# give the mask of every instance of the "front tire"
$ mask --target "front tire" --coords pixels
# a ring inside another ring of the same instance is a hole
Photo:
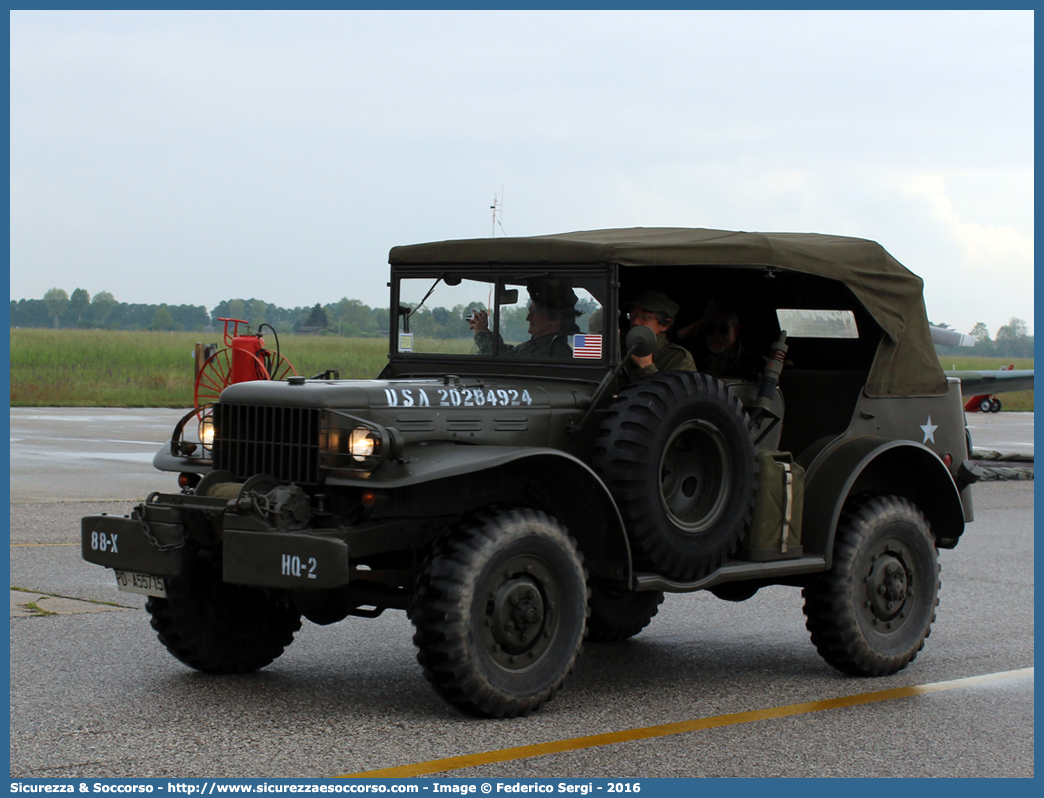
[[[274,596],[264,589],[226,584],[222,581],[220,565],[204,560],[197,545],[190,542],[185,553],[183,573],[176,577],[165,577],[167,598],[150,597],[145,607],[151,616],[151,625],[168,651],[186,665],[206,673],[231,674],[252,672],[264,667],[281,655],[301,626],[300,613],[293,608],[286,595]]]
[[[832,569],[813,578],[803,590],[806,626],[820,655],[831,665],[848,674],[863,676],[892,675],[908,665],[922,648],[934,622],[940,583],[937,550],[924,515],[910,500],[895,496],[878,496],[858,502],[845,512],[837,528]]]
[[[582,646],[587,614],[586,575],[579,552],[565,529],[543,512],[527,509],[490,511],[437,541],[423,567],[414,594],[412,614],[418,657],[426,678],[447,702],[474,716],[504,718],[528,714],[552,698],[572,669]]]

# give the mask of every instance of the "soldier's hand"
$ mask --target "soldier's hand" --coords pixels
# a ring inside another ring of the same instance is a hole
[[[650,353],[650,355],[643,357],[639,357],[635,355],[631,355],[632,360],[641,368],[652,365],[653,361],[653,357]]]
[[[472,317],[469,321],[469,327],[472,332],[485,331],[489,331],[488,320],[488,313],[479,309],[475,309],[472,313]]]
[[[676,337],[680,340],[687,340],[694,337],[702,332],[703,325],[703,321],[699,320],[688,325],[687,326],[676,331]]]

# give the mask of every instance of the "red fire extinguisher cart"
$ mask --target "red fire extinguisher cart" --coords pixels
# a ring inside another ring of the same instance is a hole
[[[250,333],[248,321],[240,319],[219,318],[224,324],[224,347],[208,357],[198,371],[196,376],[194,399],[196,408],[217,400],[222,390],[230,384],[258,380],[280,380],[297,373],[291,363],[279,353],[277,334],[270,324],[260,324],[258,333]],[[268,326],[276,341],[276,351],[267,349],[260,330]]]

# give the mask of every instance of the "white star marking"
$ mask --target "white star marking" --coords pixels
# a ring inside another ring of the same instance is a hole
[[[924,438],[923,443],[931,442],[935,444],[934,437],[934,433],[938,426],[939,425],[933,425],[929,414],[926,425],[920,425],[920,427],[924,433]]]

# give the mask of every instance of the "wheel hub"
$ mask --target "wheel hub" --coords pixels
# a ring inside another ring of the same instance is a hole
[[[731,486],[731,459],[722,434],[714,425],[704,421],[691,421],[678,428],[665,448],[660,463],[661,501],[673,523],[686,532],[700,533],[714,525],[723,511]]]
[[[523,654],[539,633],[545,620],[545,609],[544,600],[535,582],[529,576],[518,576],[505,581],[500,587],[494,600],[494,608],[492,630],[494,639],[509,654]]]
[[[560,600],[554,572],[538,558],[525,556],[513,558],[499,568],[487,594],[484,623],[487,646],[495,662],[510,670],[518,670],[533,664],[550,646],[557,628],[556,602]]]
[[[867,582],[867,601],[873,618],[879,621],[890,622],[902,614],[904,605],[909,594],[908,576],[906,568],[901,558],[892,552],[886,551],[873,559]]]

